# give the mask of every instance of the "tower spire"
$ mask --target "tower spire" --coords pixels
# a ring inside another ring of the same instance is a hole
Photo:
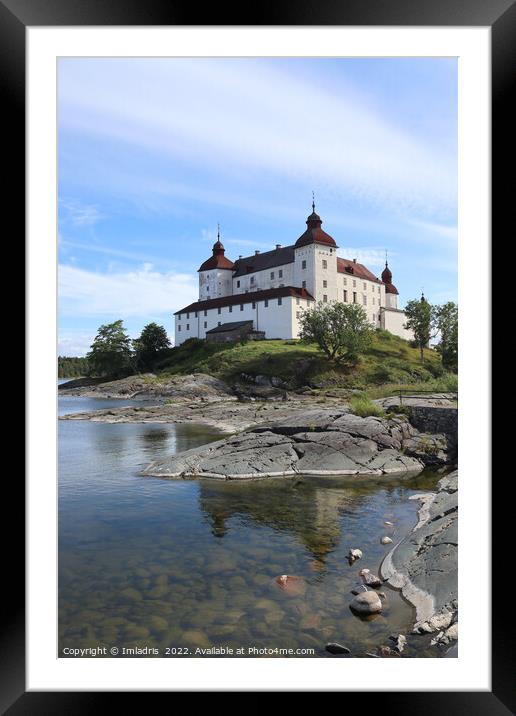
[[[315,201],[314,192],[312,189],[312,209],[315,214]]]

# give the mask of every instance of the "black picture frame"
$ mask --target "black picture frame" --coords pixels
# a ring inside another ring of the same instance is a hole
[[[514,204],[513,191],[504,171],[510,151],[516,119],[510,96],[511,81],[516,75],[516,5],[514,0],[327,0],[303,0],[290,4],[284,1],[264,2],[243,9],[218,3],[202,8],[195,4],[159,0],[0,0],[0,83],[3,135],[14,154],[10,163],[5,205],[16,218],[15,235],[21,234],[25,212],[25,50],[26,28],[35,26],[170,25],[299,25],[310,26],[333,25],[365,26],[369,25],[412,26],[490,26],[492,35],[492,235],[502,245],[506,234],[514,231],[508,217]],[[25,714],[89,714],[125,694],[117,692],[25,692],[24,540],[24,485],[20,479],[9,479],[4,507],[9,503],[9,514],[16,529],[4,537],[4,573],[10,576],[3,589],[2,630],[0,638],[0,711],[14,716]],[[491,714],[495,716],[516,713],[514,642],[508,630],[508,621],[514,623],[514,616],[493,610],[492,627],[492,692],[388,692],[380,694],[383,713],[392,709],[397,714]],[[507,499],[507,483],[493,495],[493,574],[509,565],[501,563],[505,545],[502,541],[501,524],[511,524],[512,501]],[[131,708],[142,702],[140,693],[130,693]],[[143,695],[148,709],[150,692]]]

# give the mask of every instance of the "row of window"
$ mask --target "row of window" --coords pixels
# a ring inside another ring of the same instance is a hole
[[[282,297],[277,297],[277,305],[280,306],[282,305]],[[265,299],[263,302],[265,308],[269,307],[269,300]],[[228,308],[228,312],[231,313],[233,312],[233,307],[231,304]],[[251,302],[252,309],[256,309],[256,302]],[[240,304],[239,307],[240,311],[243,311],[245,304]],[[222,308],[218,306],[217,311],[219,315],[222,313]],[[204,316],[208,316],[208,310],[203,310]],[[190,319],[190,314],[188,311],[186,314],[186,319]],[[300,303],[300,299],[296,297],[296,304],[299,305]],[[190,330],[190,324],[186,324],[186,330]],[[181,332],[181,324],[178,324],[177,329]],[[197,319],[198,315],[197,310],[194,314]],[[204,327],[207,328],[207,322],[204,322]],[[181,320],[182,316],[181,314],[178,318],[178,320]]]
[[[352,285],[354,288],[358,285],[356,279],[352,279]],[[343,276],[343,284],[347,286],[347,278]],[[367,290],[367,283],[363,281],[363,290]],[[381,293],[381,289],[380,285],[377,285],[376,288],[378,293]],[[371,283],[370,286],[372,291],[374,292],[375,290],[375,285]]]

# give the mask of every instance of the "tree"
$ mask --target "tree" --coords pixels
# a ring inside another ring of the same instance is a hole
[[[329,360],[341,361],[344,357],[353,361],[362,353],[366,351],[371,342],[372,330],[363,308],[357,304],[331,303],[320,303],[314,308],[303,312],[300,319],[301,328],[300,335],[303,340],[316,342],[326,355]]]
[[[131,367],[132,356],[131,349],[131,341],[124,328],[122,319],[109,324],[101,325],[87,355],[91,373],[98,376],[111,376],[115,377],[127,372]]]
[[[458,307],[456,303],[452,302],[448,302],[436,308],[436,326],[440,339],[437,349],[441,355],[443,367],[457,373],[458,365]]]
[[[168,349],[171,345],[166,331],[164,327],[153,322],[146,325],[143,329],[139,337],[133,341],[133,346],[135,353],[136,368],[145,370],[152,369],[155,361],[161,351]]]
[[[435,334],[435,309],[422,295],[421,299],[414,299],[408,302],[405,308],[405,312],[407,321],[404,327],[413,331],[416,345],[419,347],[420,351],[421,362],[424,362],[424,348],[428,346],[430,340]]]

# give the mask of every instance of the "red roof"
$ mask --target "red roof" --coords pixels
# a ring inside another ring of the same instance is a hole
[[[385,283],[385,292],[389,294],[394,294],[398,295],[399,293],[396,287],[391,283],[387,283],[386,285]]]
[[[228,259],[223,255],[213,255],[202,264],[198,270],[199,272],[208,270],[216,268],[232,270],[234,265],[233,262]]]
[[[212,247],[213,255],[202,264],[197,272],[209,270],[216,268],[229,270],[234,268],[234,263],[224,256],[225,250],[219,238]]]
[[[363,265],[357,262],[352,261],[348,259],[337,257],[337,271],[340,273],[348,274],[358,278],[364,279],[378,283],[383,283]]]
[[[289,286],[270,289],[246,293],[236,294],[228,296],[200,301],[191,304],[175,312],[174,316],[187,312],[192,312],[248,303],[282,297],[292,296],[298,298],[314,301],[315,299],[304,288],[300,288]]]
[[[318,243],[330,246],[336,249],[337,245],[334,239],[328,234],[321,229],[322,221],[318,214],[315,213],[315,208],[313,204],[313,213],[306,219],[307,229],[298,239],[295,244],[296,247],[300,247],[314,243]]]

